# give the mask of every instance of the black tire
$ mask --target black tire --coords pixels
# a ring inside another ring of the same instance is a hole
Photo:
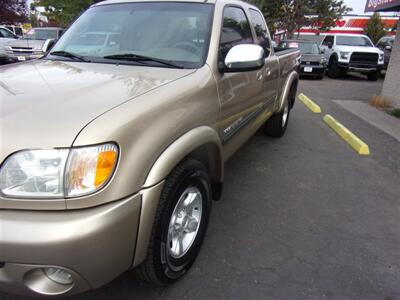
[[[272,137],[278,138],[281,137],[285,134],[287,126],[289,121],[290,111],[290,104],[287,98],[284,104],[284,105],[284,106],[281,112],[275,114],[266,122],[265,126],[265,130],[266,134]],[[286,120],[284,117],[287,112]]]
[[[337,58],[334,55],[330,60],[328,66],[328,77],[333,78],[339,78],[342,74],[342,72],[339,67],[338,64]]]
[[[376,72],[368,73],[367,76],[368,80],[371,81],[377,81],[379,76],[379,74],[377,70]]]
[[[184,275],[189,269],[194,262],[198,254],[202,244],[207,227],[211,209],[211,195],[210,182],[207,171],[203,164],[194,160],[183,160],[171,173],[166,180],[157,210],[146,260],[135,270],[137,275],[142,279],[148,282],[159,285],[164,285],[172,283]],[[176,258],[170,253],[169,245],[167,245],[168,237],[168,233],[171,217],[179,200],[188,187],[195,187],[201,194],[201,217],[197,231],[194,239],[183,256]]]

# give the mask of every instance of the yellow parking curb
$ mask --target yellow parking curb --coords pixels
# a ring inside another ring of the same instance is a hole
[[[345,127],[331,116],[331,115],[328,114],[323,117],[324,122],[329,126],[343,139],[360,155],[369,155],[370,153],[368,145],[365,143]]]
[[[308,109],[310,110],[314,113],[321,113],[321,108],[309,98],[305,95],[302,93],[301,92],[298,96],[299,100],[301,100]]]

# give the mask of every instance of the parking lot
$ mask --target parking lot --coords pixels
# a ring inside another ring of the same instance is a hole
[[[344,101],[356,101],[367,102],[372,95],[379,93],[383,81],[370,82],[361,77],[350,76],[343,79],[301,80],[299,91],[305,94],[321,106],[322,114],[313,114],[298,100],[292,113],[288,130],[283,139],[272,139],[259,132],[226,163],[226,176],[223,200],[214,203],[209,229],[200,255],[189,273],[175,285],[163,288],[151,286],[138,282],[132,274],[125,274],[104,287],[73,298],[78,299],[310,299],[400,299],[400,158],[400,141],[377,126],[358,117],[355,111],[347,110]],[[330,113],[369,145],[371,152],[370,156],[359,156],[322,121],[322,115]],[[0,294],[2,300],[23,299],[18,297]]]

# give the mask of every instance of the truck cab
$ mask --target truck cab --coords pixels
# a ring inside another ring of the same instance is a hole
[[[292,49],[275,52],[264,17],[258,8],[245,2],[233,0],[148,1],[111,0],[94,4],[71,25],[45,57],[2,67],[0,77],[2,146],[0,152],[0,290],[32,296],[69,296],[102,286],[126,271],[132,270],[144,280],[161,285],[172,283],[188,272],[200,250],[211,215],[212,201],[221,199],[224,177],[224,163],[258,130],[276,138],[284,136],[297,91],[300,50]]]

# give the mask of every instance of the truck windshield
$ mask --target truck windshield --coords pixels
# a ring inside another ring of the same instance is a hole
[[[56,39],[57,37],[57,30],[45,29],[31,29],[27,34],[24,39],[39,40]]]
[[[366,37],[362,36],[337,36],[337,39],[336,44],[338,45],[357,46],[369,47],[373,47],[373,45],[370,40]]]
[[[150,3],[126,3],[95,6],[86,11],[65,33],[51,51],[64,51],[86,58],[92,62],[107,62],[118,59],[118,63],[132,64],[140,56],[154,59],[140,60],[140,64],[152,65],[158,61],[170,62],[188,68],[197,68],[204,64],[210,33],[213,5],[201,3],[182,3],[170,2],[166,3],[152,2]]]

